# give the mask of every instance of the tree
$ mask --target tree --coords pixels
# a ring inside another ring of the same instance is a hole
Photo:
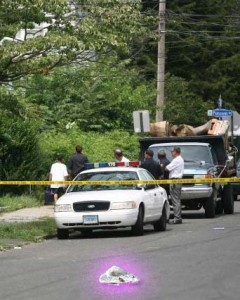
[[[191,82],[191,88],[206,100],[218,97],[219,93],[225,94],[224,89],[216,92],[216,81],[221,81],[223,77],[229,82],[227,78],[234,80],[232,75],[227,68],[228,60],[233,58],[238,52],[238,42],[236,41],[239,31],[238,24],[236,21],[236,15],[239,10],[239,2],[235,0],[225,1],[212,0],[207,2],[197,1],[186,1],[182,5],[182,1],[174,1],[170,3],[169,12],[169,25],[168,54],[169,58],[168,63],[168,70],[174,74],[185,78]],[[224,72],[222,66],[226,67]],[[184,69],[181,67],[184,63]]]
[[[167,23],[166,46],[167,51],[166,56],[166,71],[176,76],[186,79],[189,83],[189,87],[191,91],[206,101],[212,100],[216,100],[221,92],[226,105],[234,105],[236,109],[240,109],[239,101],[240,87],[238,78],[239,72],[239,62],[240,58],[239,53],[239,0],[222,1],[218,0],[201,1],[183,0],[167,1]],[[154,1],[144,2],[145,10],[154,9],[157,11],[158,7]]]
[[[194,126],[198,126],[206,123],[207,119],[207,110],[212,109],[213,103],[211,102],[205,102],[198,96],[192,92],[190,86],[188,82],[182,78],[166,74],[166,98],[164,110],[164,114],[166,118],[171,124],[175,124],[177,125],[182,124],[186,124]]]
[[[29,74],[48,74],[50,70],[57,66],[65,65],[70,63],[79,64],[85,63],[93,60],[96,55],[107,54],[118,49],[123,49],[138,36],[139,38],[144,35],[146,31],[146,27],[141,26],[142,22],[147,22],[147,17],[143,16],[140,11],[140,1],[102,0],[103,1],[93,0],[89,1],[79,0],[72,0],[70,5],[68,0],[37,0],[33,2],[30,0],[1,0],[0,19],[1,26],[0,31],[0,83],[11,82]]]
[[[132,111],[142,109],[150,109],[154,114],[154,109],[155,87],[152,82],[148,82],[141,76],[137,70],[128,68],[129,61],[116,61],[114,57],[110,57],[87,66],[77,67],[63,67],[56,70],[49,76],[34,75],[16,84],[24,87],[15,88],[15,92],[18,98],[27,108],[25,118],[31,118],[32,116],[41,123],[40,127],[43,130],[54,128],[62,128],[75,126],[85,131],[105,131],[115,129],[133,130],[132,117]]]

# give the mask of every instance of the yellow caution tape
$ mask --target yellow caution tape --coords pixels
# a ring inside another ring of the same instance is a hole
[[[64,185],[90,185],[88,184],[95,185],[124,185],[147,184],[195,184],[218,183],[240,183],[240,177],[232,177],[230,178],[205,178],[199,179],[201,178],[193,179],[173,179],[151,180],[146,180],[112,181],[0,181],[0,185],[49,185],[53,184]]]

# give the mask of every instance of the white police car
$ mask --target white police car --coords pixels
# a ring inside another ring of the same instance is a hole
[[[95,229],[112,229],[124,227],[131,227],[133,235],[143,235],[143,224],[153,224],[155,231],[166,231],[166,224],[169,217],[169,205],[166,192],[163,188],[155,184],[132,184],[124,185],[120,183],[124,181],[149,180],[154,179],[150,173],[144,169],[131,166],[136,166],[136,162],[123,163],[119,163],[100,163],[96,165],[101,168],[92,169],[96,164],[86,164],[89,169],[80,173],[74,180],[85,181],[85,184],[76,184],[69,186],[65,194],[56,202],[54,215],[57,227],[57,235],[59,239],[66,239],[69,235],[69,230],[79,230],[83,233],[90,233]],[[114,184],[108,184],[107,181],[114,181]],[[103,181],[106,182],[102,185],[96,184]],[[109,165],[117,165],[117,167],[109,167]],[[124,164],[130,165],[126,168]]]

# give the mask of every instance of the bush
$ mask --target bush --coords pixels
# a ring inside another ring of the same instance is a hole
[[[82,132],[77,129],[72,128],[63,132],[50,131],[42,133],[40,137],[40,144],[42,155],[41,163],[45,171],[44,178],[46,178],[50,169],[51,164],[55,161],[58,154],[63,154],[65,158],[65,163],[68,164],[70,158],[75,151],[75,146],[80,143],[83,147],[83,151],[88,157],[91,162],[110,161],[115,161],[113,154],[113,150],[120,147],[123,151],[125,156],[132,160],[138,159],[139,151],[138,136],[135,134],[131,134],[126,131],[119,131],[117,130],[109,132],[103,134],[91,132]]]
[[[23,121],[20,117],[13,116],[10,118],[4,115],[1,115],[0,122],[0,157],[1,161],[0,172],[0,180],[34,180],[38,178],[41,172],[40,155],[38,140],[38,128],[30,121]],[[2,192],[22,193],[26,189],[24,186],[20,187],[14,186],[6,186],[1,189]]]

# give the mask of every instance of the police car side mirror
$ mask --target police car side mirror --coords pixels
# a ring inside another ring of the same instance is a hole
[[[142,189],[146,189],[146,184],[137,184],[137,189],[142,190]]]

